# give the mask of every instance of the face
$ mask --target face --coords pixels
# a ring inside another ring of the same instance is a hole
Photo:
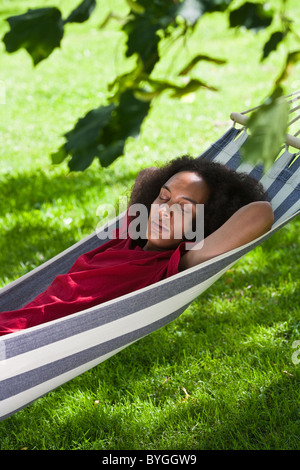
[[[175,249],[182,240],[185,234],[192,229],[192,225],[196,218],[198,208],[196,204],[205,204],[208,200],[210,194],[210,190],[207,184],[201,176],[196,173],[188,171],[183,171],[174,175],[163,185],[157,198],[153,201],[148,221],[147,232],[147,242],[144,249],[158,251],[171,249]]]

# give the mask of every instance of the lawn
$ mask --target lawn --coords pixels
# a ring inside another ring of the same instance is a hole
[[[189,307],[178,319],[42,398],[0,423],[0,450],[73,450],[162,449],[166,450],[239,449],[244,450],[299,449],[300,445],[300,366],[292,360],[294,340],[300,340],[299,239],[299,217],[240,261]],[[193,101],[174,101],[167,94],[160,97],[152,108],[138,140],[129,139],[124,155],[107,168],[101,168],[96,160],[84,173],[69,173],[66,163],[53,167],[50,156],[64,141],[63,136],[87,111],[106,102],[108,83],[121,71],[129,70],[131,62],[123,58],[124,40],[115,23],[101,33],[97,27],[106,15],[108,2],[98,1],[98,7],[88,23],[69,25],[61,47],[34,69],[30,57],[23,51],[8,55],[0,44],[0,231],[0,288],[19,277],[95,230],[98,222],[97,207],[106,202],[116,204],[120,195],[127,195],[139,170],[185,153],[196,156],[228,128],[230,112],[243,110],[260,103],[267,95],[284,57],[282,48],[263,64],[259,62],[265,31],[254,35],[244,31],[227,31],[223,15],[207,16],[188,44],[173,45],[161,67],[156,70],[157,76],[169,76],[192,56],[195,50],[228,59],[227,65],[203,64],[194,69],[196,76],[219,88],[218,92],[198,90]],[[2,0],[0,10],[0,37],[9,29],[3,18],[24,12],[28,8],[57,5],[67,14],[79,2],[70,0]],[[297,78],[298,66],[287,84],[290,93],[300,88]],[[293,18],[300,18],[300,5],[294,1],[288,2]],[[113,0],[118,12],[127,11],[122,0]]]

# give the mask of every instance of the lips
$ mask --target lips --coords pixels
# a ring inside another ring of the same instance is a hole
[[[157,222],[151,222],[151,228],[152,228],[156,231],[157,231],[161,232],[162,230],[162,225],[160,224],[155,223]]]
[[[152,221],[151,224],[151,229],[154,229],[155,231],[160,233],[165,232],[169,232],[169,227],[163,225],[163,224]]]

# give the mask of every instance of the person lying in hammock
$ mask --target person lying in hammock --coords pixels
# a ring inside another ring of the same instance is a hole
[[[192,267],[247,243],[266,233],[273,224],[273,212],[262,185],[248,175],[235,172],[220,164],[202,159],[184,156],[175,159],[160,168],[153,167],[143,170],[139,173],[132,190],[124,225],[115,232],[115,237],[97,248],[80,256],[68,272],[57,276],[48,288],[29,303],[20,309],[0,313],[0,336],[19,331],[67,316],[140,289]],[[129,229],[135,220],[135,216],[129,216],[130,210],[136,204],[142,204],[148,211],[145,233],[140,230],[138,238],[131,236]],[[204,206],[203,241],[194,242],[185,235],[194,232],[198,208]],[[183,217],[186,211],[191,216],[187,219],[190,225],[179,237],[178,225],[183,225]],[[176,206],[176,211],[169,210]]]

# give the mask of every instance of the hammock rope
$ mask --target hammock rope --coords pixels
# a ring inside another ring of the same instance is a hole
[[[260,104],[259,106],[253,107],[244,111],[240,113],[236,112],[231,113],[230,118],[236,123],[246,126],[249,120],[249,116],[245,115],[263,107]],[[300,149],[300,141],[297,137],[300,133],[299,129],[295,134],[287,133],[286,136],[286,147],[290,146],[297,149]],[[300,99],[300,90],[288,95],[284,96],[283,99],[286,99],[292,96],[296,96],[296,97],[286,102],[290,105]],[[287,123],[287,130],[296,122],[300,119],[300,114]],[[293,114],[300,109],[300,105],[289,109],[289,114]]]

